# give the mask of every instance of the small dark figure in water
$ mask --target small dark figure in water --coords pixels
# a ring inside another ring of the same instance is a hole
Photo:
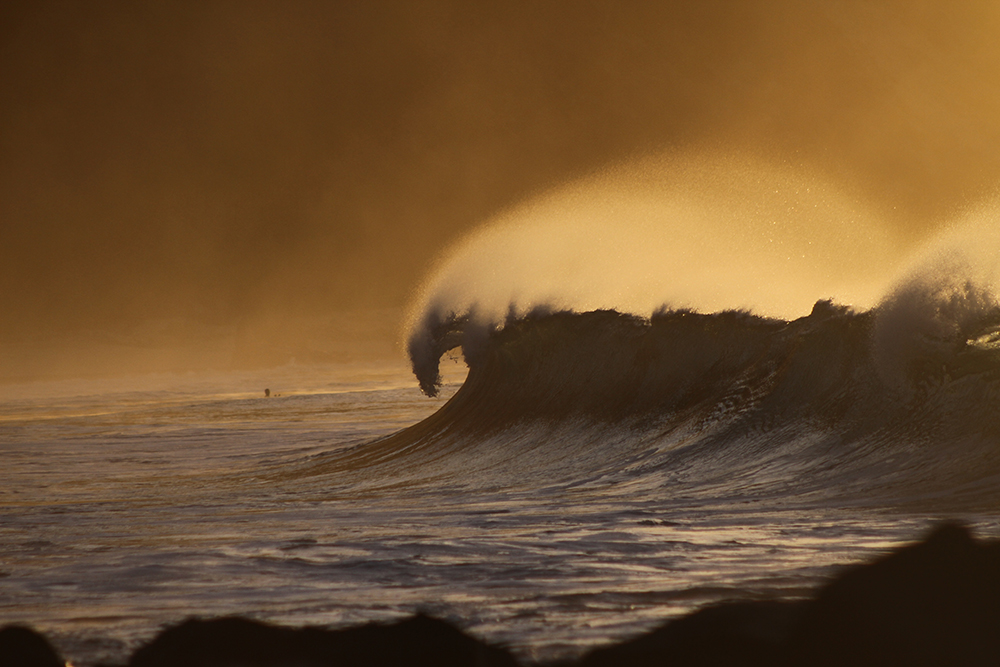
[[[270,392],[269,388],[265,388],[265,397],[270,397]]]

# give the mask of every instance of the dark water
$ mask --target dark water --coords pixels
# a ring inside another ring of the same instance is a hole
[[[538,309],[494,323],[441,311],[428,312],[410,342],[417,383],[403,365],[291,366],[262,373],[146,377],[125,381],[4,386],[0,422],[4,483],[0,491],[0,621],[29,623],[49,635],[74,664],[121,659],[163,625],[194,615],[238,614],[282,623],[339,626],[427,611],[533,660],[560,658],[639,633],[667,619],[721,599],[801,598],[842,567],[919,537],[942,516],[966,519],[980,536],[1000,536],[999,311],[970,285],[952,291],[902,290],[873,311],[857,312],[821,301],[809,316],[788,322],[735,312],[708,314],[664,310],[647,319],[608,311],[573,313]],[[460,347],[470,371],[446,358],[444,379],[437,374],[442,354]]]

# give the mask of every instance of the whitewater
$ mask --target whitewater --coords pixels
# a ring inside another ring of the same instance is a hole
[[[265,370],[20,383],[0,386],[0,439],[5,483],[0,490],[0,618],[42,630],[75,666],[120,662],[164,626],[191,616],[239,615],[283,624],[340,627],[428,612],[534,663],[563,659],[638,634],[699,607],[727,600],[803,599],[841,569],[920,537],[941,518],[961,518],[980,537],[1000,537],[1000,316],[995,225],[982,216],[908,253],[905,263],[884,261],[892,240],[831,192],[785,174],[758,197],[762,175],[694,169],[660,206],[641,182],[621,201],[620,173],[518,209],[462,241],[443,257],[415,300],[405,334],[409,361],[287,366]],[[690,189],[707,181],[738,197],[722,206]],[[681,221],[666,238],[653,233],[662,217]],[[735,209],[753,234],[729,234]],[[607,220],[646,220],[613,228]]]

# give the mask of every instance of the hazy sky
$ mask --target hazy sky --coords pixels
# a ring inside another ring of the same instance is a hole
[[[634,154],[736,146],[790,164],[806,164],[884,211],[886,224],[903,233],[925,234],[959,207],[994,189],[1000,173],[1000,13],[995,2],[786,2],[430,1],[426,2],[214,1],[179,2],[7,0],[0,11],[0,340],[6,344],[84,330],[127,330],[153,318],[170,317],[224,326],[263,313],[331,313],[366,306],[402,306],[436,254],[497,209]]]

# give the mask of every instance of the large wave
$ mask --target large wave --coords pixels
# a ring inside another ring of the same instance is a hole
[[[744,237],[715,256],[693,227],[682,227],[672,248],[655,247],[675,273],[700,266],[696,280],[736,286],[727,292],[674,291],[660,308],[615,306],[612,291],[593,301],[549,289],[524,291],[537,272],[519,277],[481,261],[497,248],[504,268],[508,240],[519,239],[536,259],[553,250],[552,244],[531,245],[525,226],[503,223],[466,242],[432,279],[411,321],[408,350],[420,388],[433,397],[440,387],[439,362],[445,353],[459,348],[470,371],[464,385],[436,414],[407,430],[326,461],[321,468],[349,466],[360,480],[379,485],[435,480],[436,484],[498,488],[599,488],[606,492],[666,493],[700,497],[864,503],[928,503],[939,509],[988,506],[1000,499],[1000,235],[992,224],[973,225],[937,241],[903,269],[888,259],[856,285],[876,286],[883,296],[852,299],[853,305],[821,297],[803,316],[784,316],[803,296],[742,308],[763,286],[795,282],[804,264],[780,257],[821,244],[795,216],[786,225],[789,241],[776,256],[766,233],[752,243]],[[826,290],[851,296],[844,278],[859,267],[828,247],[812,253],[830,266],[801,280],[804,293]],[[749,228],[766,232],[778,208],[764,206],[767,216],[747,219]],[[877,243],[852,257],[870,260],[883,247]],[[499,272],[500,289],[490,292],[483,276]],[[778,260],[782,270],[757,269]],[[737,269],[723,271],[728,256]],[[583,253],[586,263],[603,255]]]
[[[932,503],[937,508],[977,506],[996,502],[1000,468],[1000,307],[968,283],[953,291],[921,291],[918,284],[906,284],[876,308],[860,312],[826,301],[817,302],[809,315],[791,321],[732,311],[709,314],[667,309],[646,318],[605,309],[581,313],[540,309],[488,325],[462,314],[442,319],[410,343],[422,387],[433,393],[439,356],[460,346],[470,370],[463,386],[436,414],[409,429],[349,453],[350,467],[375,472],[379,481],[434,478],[449,484],[506,487],[555,483],[715,496],[838,499],[859,503]]]

